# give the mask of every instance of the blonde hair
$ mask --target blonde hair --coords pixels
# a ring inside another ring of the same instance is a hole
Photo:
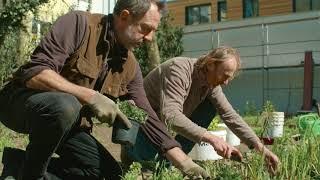
[[[220,63],[228,60],[233,57],[236,59],[237,66],[235,75],[236,73],[237,75],[241,67],[241,64],[240,55],[237,50],[231,47],[225,46],[221,46],[219,47],[214,49],[207,54],[199,57],[195,65],[195,66],[199,68],[200,70],[205,71],[207,70],[207,65],[213,62],[216,63]]]

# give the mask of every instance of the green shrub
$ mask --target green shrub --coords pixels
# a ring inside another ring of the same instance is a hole
[[[258,111],[254,102],[255,101],[246,101],[246,104],[244,110],[244,115],[247,116],[256,116],[258,113]]]

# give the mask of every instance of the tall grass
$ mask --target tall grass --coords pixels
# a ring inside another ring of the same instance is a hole
[[[242,179],[257,180],[268,180],[272,179],[277,180],[286,180],[290,179],[299,180],[309,180],[313,179],[320,180],[320,136],[316,137],[309,133],[302,137],[298,140],[291,137],[299,132],[296,126],[296,121],[295,117],[290,119],[286,119],[286,125],[284,128],[284,136],[275,140],[274,144],[268,147],[270,149],[279,157],[281,164],[276,175],[269,174],[263,156],[257,153],[253,150],[244,153],[244,162],[240,163],[225,159],[216,161],[207,161],[197,162],[208,171],[213,179],[242,180]],[[167,180],[172,179],[183,179],[183,176],[176,170],[173,174],[172,170],[164,167],[159,167],[162,174],[154,173],[151,179],[155,180],[156,179]],[[262,123],[257,121],[257,117],[251,116],[247,119],[251,120],[248,124],[256,126],[258,132],[261,131]],[[126,180],[130,180],[125,178],[124,178]]]

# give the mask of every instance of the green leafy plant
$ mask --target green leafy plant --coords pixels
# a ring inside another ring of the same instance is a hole
[[[123,112],[128,118],[137,122],[141,124],[144,124],[147,119],[147,113],[143,110],[133,104],[126,100],[127,101],[118,101],[117,104],[121,112]]]
[[[140,163],[138,162],[134,162],[130,165],[129,169],[126,173],[122,178],[122,180],[134,180],[138,179],[155,180],[183,180],[184,178],[182,174],[177,168],[173,167],[169,167],[165,165],[168,162],[150,161],[145,161]]]
[[[0,11],[0,42],[2,42],[0,45],[0,88],[4,85],[7,80],[11,77],[13,72],[20,66],[29,60],[31,54],[40,41],[38,38],[37,34],[29,32],[27,28],[29,23],[29,18],[33,13],[33,22],[42,22],[39,19],[40,14],[44,13],[49,14],[54,14],[51,11],[45,12],[40,11],[39,9],[45,6],[53,6],[57,0],[50,0],[50,4],[48,0],[20,0],[18,1],[7,1],[9,4],[3,7]],[[42,23],[41,26],[41,36],[45,34],[51,27],[52,23],[48,22]],[[57,17],[50,19],[53,21]],[[59,16],[63,14],[57,15]]]
[[[141,170],[142,166],[141,164],[137,162],[133,162],[130,166],[128,171],[127,172],[122,178],[124,180],[134,180],[138,179],[138,178],[141,174],[142,173]]]
[[[224,127],[220,127],[218,126],[220,121],[220,117],[219,116],[215,116],[212,120],[207,129],[209,131],[221,130],[226,129]]]
[[[268,100],[268,102],[267,100],[263,107],[263,110],[260,117],[260,121],[263,122],[263,128],[261,132],[261,138],[265,132],[270,125],[272,120],[273,120],[273,112],[275,112],[275,107],[272,102]]]
[[[258,114],[258,112],[255,104],[254,101],[246,101],[245,107],[244,110],[244,115],[247,116],[254,116]]]
[[[43,4],[48,2],[48,0],[21,0],[19,1],[10,1],[10,5],[5,6],[3,10],[0,13],[0,24],[1,22],[0,31],[0,42],[3,42],[5,38],[10,32],[18,30],[25,29],[25,27],[23,23],[23,19],[24,19],[28,12],[35,12],[39,6]]]

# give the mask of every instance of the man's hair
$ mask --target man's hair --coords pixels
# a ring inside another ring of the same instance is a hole
[[[160,11],[164,10],[165,6],[165,1],[163,0],[118,0],[114,8],[113,13],[114,14],[118,16],[120,15],[120,14],[123,10],[127,10],[131,13],[134,18],[138,18],[143,16],[149,9],[151,5],[151,3],[156,4],[159,10]]]
[[[236,59],[237,66],[236,71],[236,75],[240,69],[241,65],[240,55],[237,50],[231,47],[225,46],[221,46],[219,47],[214,49],[207,54],[200,57],[198,59],[195,65],[201,70],[204,70],[204,72],[207,68],[208,63],[212,62],[219,63],[223,62],[233,57]]]

